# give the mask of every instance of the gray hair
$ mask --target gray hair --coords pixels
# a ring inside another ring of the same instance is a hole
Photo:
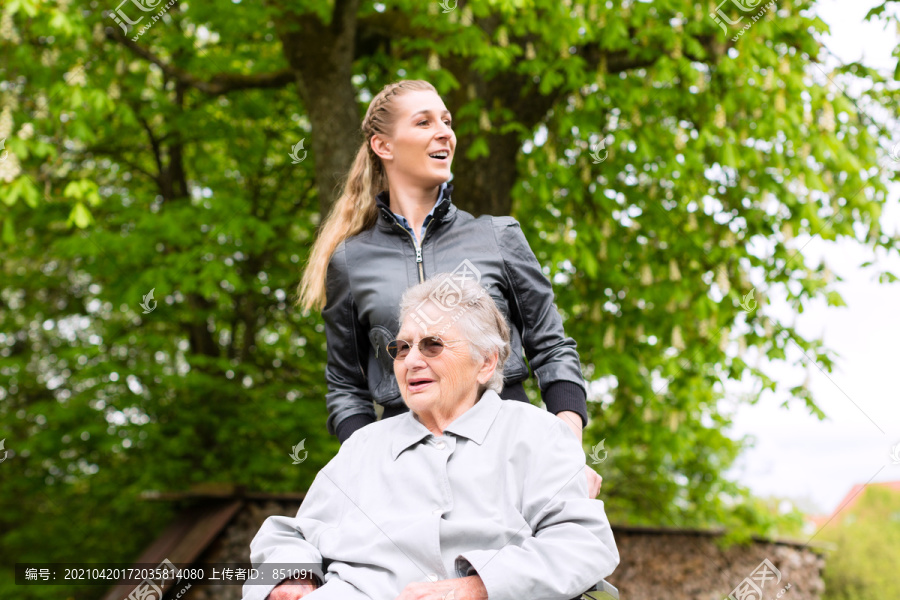
[[[453,324],[466,341],[473,356],[489,357],[496,352],[498,356],[497,366],[492,376],[483,387],[499,393],[503,388],[503,367],[510,354],[510,331],[506,320],[486,290],[479,284],[455,272],[437,274],[424,282],[408,289],[401,299],[399,320],[401,328],[404,321],[410,317],[424,329],[428,326],[430,335],[440,335]]]

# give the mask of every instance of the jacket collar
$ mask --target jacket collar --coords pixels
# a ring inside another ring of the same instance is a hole
[[[455,215],[457,208],[451,203],[451,195],[454,186],[450,183],[446,183],[440,190],[440,194],[433,212],[433,219],[439,222],[444,222],[448,221]],[[390,209],[389,202],[389,191],[385,190],[377,194],[375,199],[377,208],[379,213],[378,224],[380,228],[391,229],[398,228],[403,231],[403,226],[398,222],[394,214]]]
[[[486,389],[477,403],[445,428],[444,433],[450,432],[458,436],[467,438],[480,445],[483,443],[489,430],[500,410],[503,402],[497,393]],[[408,411],[397,418],[399,422],[393,436],[392,451],[392,456],[394,460],[405,450],[432,434],[414,415],[412,411]]]

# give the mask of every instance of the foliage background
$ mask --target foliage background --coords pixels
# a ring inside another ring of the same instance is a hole
[[[851,509],[842,512],[824,528],[818,538],[832,545],[823,575],[826,585],[824,600],[867,600],[875,598],[890,598],[900,596],[900,583],[893,575],[900,566],[900,556],[897,551],[900,546],[900,493],[892,489],[873,485],[868,487],[862,492],[858,501]]]
[[[384,84],[399,78],[423,78],[435,83],[454,115],[459,141],[454,202],[471,212],[515,215],[554,285],[568,333],[577,340],[592,393],[585,449],[606,440],[603,498],[613,522],[686,527],[727,527],[735,539],[797,532],[797,514],[784,514],[723,476],[743,445],[722,433],[731,416],[720,402],[723,380],[750,377],[759,384],[749,403],[767,389],[820,413],[805,386],[786,388],[745,359],[748,347],[772,361],[789,360],[788,353],[830,371],[833,352],[766,313],[766,296],[779,290],[799,313],[813,297],[842,304],[826,264],[807,264],[795,236],[852,237],[869,247],[896,250],[897,241],[878,228],[888,180],[897,178],[884,151],[885,123],[896,117],[896,85],[860,63],[825,73],[820,36],[828,26],[812,15],[813,1],[781,0],[739,37],[712,21],[713,2],[471,1],[445,12],[437,2],[337,0],[294,3],[178,2],[135,41],[123,35],[100,0],[7,0],[0,23],[0,136],[9,155],[0,163],[0,425],[11,457],[0,468],[0,596],[52,598],[59,588],[13,588],[11,566],[15,561],[131,561],[169,522],[172,506],[141,500],[141,492],[219,483],[272,492],[303,490],[338,448],[325,430],[324,335],[320,317],[294,309],[296,283],[323,211],[359,142],[358,126],[367,102]],[[287,455],[301,439],[310,455],[300,468]],[[307,158],[295,165],[288,153],[303,139]],[[146,315],[139,305],[152,289],[157,308]],[[97,589],[83,588],[72,597],[98,597]],[[847,93],[848,79],[862,82],[857,94]]]

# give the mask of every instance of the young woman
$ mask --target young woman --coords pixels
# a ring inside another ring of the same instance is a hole
[[[323,224],[299,288],[298,304],[308,309],[321,309],[326,325],[327,353],[327,429],[343,443],[356,430],[377,420],[373,400],[384,408],[383,419],[406,412],[386,347],[396,336],[399,327],[397,310],[403,291],[440,272],[453,273],[461,279],[472,278],[486,288],[507,320],[512,333],[511,355],[505,368],[502,398],[528,402],[522,383],[533,369],[548,410],[563,419],[580,441],[587,418],[585,388],[575,341],[566,337],[550,285],[516,221],[510,217],[474,217],[451,204],[451,166],[456,144],[450,113],[432,85],[422,80],[406,80],[387,85],[370,103],[362,124],[364,139],[348,175],[343,192]],[[600,487],[600,476],[586,466],[590,497],[595,497]]]

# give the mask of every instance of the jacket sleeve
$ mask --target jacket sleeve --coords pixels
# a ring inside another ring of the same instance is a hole
[[[566,410],[575,411],[581,415],[584,427],[587,423],[587,412],[585,386],[575,341],[565,335],[561,317],[554,303],[554,294],[550,282],[544,274],[517,221],[510,217],[493,217],[494,231],[503,261],[510,290],[510,316],[512,323],[521,333],[524,351],[537,380],[548,411],[554,414]]]
[[[295,517],[281,516],[269,516],[249,545],[252,567],[266,573],[268,569],[306,569],[312,571],[321,585],[325,578],[323,556],[319,549],[324,535],[339,524],[343,516],[346,495],[342,489],[347,483],[337,478],[342,469],[336,468],[336,463],[346,458],[348,452],[340,452],[317,475],[305,496]],[[248,582],[243,586],[243,600],[265,600],[277,584],[271,582],[252,584]],[[266,577],[261,577],[259,581],[265,581]]]
[[[377,420],[369,389],[364,365],[368,362],[368,339],[359,321],[357,307],[353,298],[346,255],[346,246],[343,242],[332,255],[326,274],[326,303],[322,313],[324,319],[327,344],[327,360],[325,374],[327,385],[326,404],[329,415],[326,422],[327,430],[342,443],[356,430]]]
[[[533,533],[522,545],[507,544],[496,550],[476,550],[463,553],[456,561],[462,573],[476,574],[481,578],[491,600],[517,600],[523,598],[552,598],[567,599],[576,597],[613,572],[619,561],[619,553],[601,500],[587,498],[587,479],[584,473],[585,455],[572,431],[559,419],[554,419],[545,441],[533,448],[523,484],[522,513]]]

